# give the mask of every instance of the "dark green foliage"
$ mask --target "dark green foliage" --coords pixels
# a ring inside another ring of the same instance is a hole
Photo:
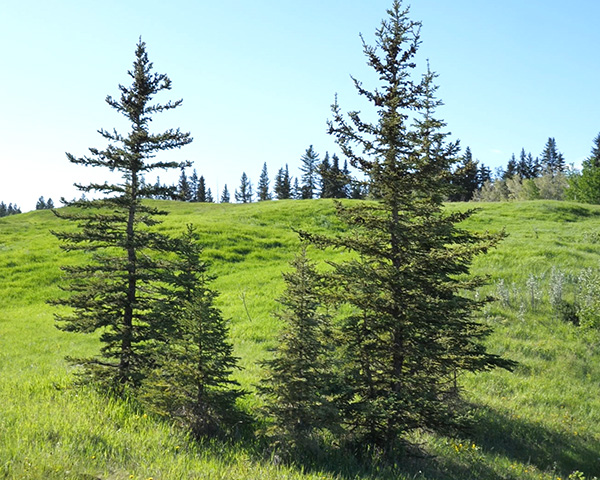
[[[190,135],[173,129],[157,134],[148,131],[153,115],[179,107],[181,100],[160,105],[150,103],[157,93],[171,88],[171,81],[165,74],[154,74],[141,39],[137,46],[133,68],[129,73],[133,84],[128,87],[120,85],[121,99],[106,98],[106,102],[125,117],[132,128],[126,136],[115,131],[100,130],[100,134],[109,144],[104,150],[90,148],[91,155],[79,158],[67,153],[69,161],[78,165],[105,168],[120,175],[120,181],[76,186],[84,193],[92,192],[98,195],[98,199],[67,202],[71,209],[56,212],[57,216],[77,224],[76,232],[55,232],[65,251],[82,251],[91,254],[88,264],[63,267],[65,278],[62,287],[71,294],[54,302],[70,308],[66,313],[57,314],[58,327],[66,331],[89,333],[99,331],[102,345],[99,357],[79,360],[93,379],[118,390],[125,386],[138,386],[151,359],[148,347],[162,328],[151,310],[160,301],[154,288],[160,268],[160,256],[168,239],[150,228],[159,223],[156,217],[165,213],[142,203],[144,197],[162,197],[173,194],[173,189],[161,186],[159,181],[153,186],[140,184],[141,176],[156,169],[182,168],[179,163],[153,160],[157,153],[184,146],[192,141]]]
[[[236,202],[241,203],[251,203],[252,201],[253,193],[252,189],[252,185],[250,181],[245,172],[243,172],[240,183],[239,192],[237,189],[234,193]]]
[[[220,200],[220,203],[230,203],[230,196],[227,185],[225,185],[222,192]]]
[[[334,237],[302,233],[304,237],[319,246],[353,251],[353,261],[331,262],[328,297],[345,306],[341,320],[342,370],[344,382],[350,389],[343,411],[347,429],[358,443],[390,448],[408,432],[418,428],[445,428],[456,423],[459,416],[456,377],[465,371],[475,372],[500,366],[511,367],[511,363],[487,352],[481,341],[490,332],[473,317],[483,303],[469,298],[464,292],[477,288],[483,280],[467,276],[472,259],[496,244],[501,236],[471,233],[458,227],[472,212],[447,214],[442,203],[448,191],[450,169],[456,161],[458,145],[446,141],[443,122],[435,118],[434,111],[440,103],[435,97],[434,75],[429,69],[417,80],[413,80],[414,58],[418,48],[420,24],[411,20],[399,1],[394,1],[387,20],[376,33],[377,48],[364,44],[364,54],[382,83],[376,90],[367,90],[358,80],[354,80],[358,92],[375,107],[378,117],[377,123],[365,122],[357,111],[344,115],[336,101],[329,127],[344,155],[367,177],[376,193],[376,202],[337,205],[338,215],[349,227],[349,233]],[[415,111],[418,116],[412,125],[407,124]]]
[[[10,203],[7,206],[3,201],[1,202],[0,203],[0,217],[3,217],[17,214],[21,213],[21,211],[19,207]]]
[[[205,180],[203,176],[200,176],[199,180],[198,181],[196,193],[196,201],[199,202],[207,202],[207,194]]]
[[[570,197],[575,200],[582,202],[596,204],[600,204],[600,133],[594,138],[594,143],[590,157],[583,161],[581,174],[572,178],[570,182],[570,187],[568,191]]]
[[[274,190],[276,198],[280,200],[287,199],[291,199],[291,181],[287,163],[284,169],[279,169],[278,173],[275,179]]]
[[[302,173],[302,183],[300,193],[300,198],[305,199],[311,199],[315,197],[315,193],[318,185],[318,177],[319,155],[314,150],[311,144],[303,155],[302,154],[300,169]]]
[[[265,162],[262,169],[257,188],[258,200],[261,201],[271,200],[271,195],[269,191],[269,180],[266,162]]]
[[[192,199],[189,201],[196,202],[198,201],[198,191],[199,181],[196,170],[194,169],[189,181],[191,193]]]
[[[461,159],[461,163],[456,167],[451,176],[451,183],[454,188],[452,192],[449,196],[449,201],[468,201],[472,199],[474,194],[480,186],[480,179],[478,178],[479,168],[478,161],[473,159],[471,151],[469,147],[467,147],[464,154]]]
[[[514,154],[513,153],[507,164],[507,166],[503,173],[502,177],[504,180],[508,178],[510,178],[517,174],[518,171],[517,166],[517,162],[516,158]]]
[[[363,198],[351,196],[351,188],[352,179],[345,163],[344,170],[340,169],[338,156],[334,154],[330,165],[328,153],[319,166],[319,173],[321,177],[321,198]]]
[[[551,137],[548,140],[540,157],[541,166],[544,171],[552,174],[563,173],[566,169],[566,163],[563,154],[558,151],[555,139]]]
[[[206,194],[205,201],[208,203],[214,203],[214,200],[211,189],[209,187],[206,192]]]
[[[276,315],[283,324],[278,345],[271,360],[265,362],[266,371],[260,389],[266,403],[266,412],[272,418],[266,432],[273,446],[278,452],[289,454],[313,449],[319,444],[320,434],[327,430],[335,431],[339,429],[339,418],[333,395],[334,389],[332,335],[329,317],[324,312],[322,307],[323,283],[313,264],[308,260],[305,249],[290,263],[294,270],[283,275],[287,287],[279,301],[284,309]]]
[[[162,301],[153,309],[157,324],[167,326],[160,332],[165,337],[154,344],[155,360],[152,370],[144,387],[143,398],[159,413],[176,418],[197,436],[213,435],[230,431],[242,417],[235,407],[236,400],[243,394],[237,382],[231,378],[232,371],[237,368],[237,358],[233,356],[232,346],[229,342],[227,322],[223,319],[220,311],[214,304],[217,293],[208,287],[212,279],[207,272],[207,266],[201,259],[202,248],[198,242],[198,236],[193,227],[188,225],[186,233],[180,238],[173,241],[170,250],[176,254],[176,259],[170,262],[163,275]]]
[[[178,198],[179,200],[188,202],[194,200],[194,193],[188,180],[185,170],[185,168],[181,168],[181,171],[179,179],[177,193],[178,191]]]

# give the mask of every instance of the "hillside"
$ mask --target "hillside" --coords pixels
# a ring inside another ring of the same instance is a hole
[[[500,371],[462,378],[466,398],[475,406],[472,431],[462,439],[424,435],[414,438],[431,457],[398,459],[398,468],[361,467],[345,459],[304,468],[279,467],[263,459],[250,441],[228,446],[213,442],[201,445],[189,441],[181,431],[125,402],[107,400],[94,392],[72,387],[72,371],[64,357],[92,353],[99,347],[95,337],[59,332],[53,325],[52,309],[45,301],[59,294],[60,264],[78,260],[64,255],[49,230],[65,228],[49,211],[39,211],[0,219],[0,478],[54,479],[168,479],[209,478],[238,479],[397,478],[560,479],[600,476],[600,334],[567,321],[550,305],[559,277],[563,300],[572,302],[580,285],[576,280],[585,267],[598,270],[600,249],[600,208],[567,202],[485,203],[466,226],[478,230],[506,230],[508,237],[498,248],[475,262],[473,273],[490,275],[490,283],[479,295],[493,294],[500,299],[482,313],[495,332],[489,339],[490,350],[520,362],[514,374]],[[219,303],[226,318],[230,318],[234,346],[244,368],[237,377],[249,389],[261,375],[258,361],[266,356],[279,328],[272,315],[283,286],[281,274],[298,249],[298,240],[291,227],[321,230],[337,228],[331,200],[266,202],[246,205],[160,202],[170,213],[160,228],[180,232],[187,222],[197,225],[216,279],[213,286],[221,292]],[[311,257],[322,260],[333,253],[311,250]],[[449,208],[470,208],[468,204],[453,204]],[[252,409],[255,401],[248,397],[246,407]]]

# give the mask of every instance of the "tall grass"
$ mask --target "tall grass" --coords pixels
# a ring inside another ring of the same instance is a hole
[[[73,385],[73,369],[63,357],[93,354],[100,347],[96,337],[57,331],[47,300],[59,294],[60,264],[81,261],[81,256],[65,256],[48,230],[65,228],[50,212],[41,211],[0,219],[0,479],[150,479],[265,479],[435,479],[458,478],[499,479],[560,479],[600,476],[600,333],[564,321],[552,310],[546,285],[538,308],[521,308],[521,300],[509,306],[498,301],[486,308],[481,317],[495,330],[488,341],[490,349],[520,362],[515,373],[496,371],[461,378],[465,398],[474,406],[472,429],[458,438],[419,432],[411,440],[422,448],[417,456],[404,456],[396,461],[366,464],[333,453],[313,465],[276,465],[256,442],[244,439],[232,444],[193,441],[174,425],[147,414],[134,403],[108,399],[97,392]],[[323,231],[339,228],[330,201],[280,201],[246,205],[221,205],[160,202],[171,213],[159,228],[173,232],[182,231],[186,222],[198,225],[220,296],[218,300],[226,318],[230,318],[233,341],[243,368],[237,379],[251,391],[260,375],[259,361],[267,357],[279,327],[272,313],[284,286],[280,275],[299,247],[292,227]],[[498,248],[475,262],[472,272],[490,276],[490,283],[479,295],[495,294],[501,280],[520,297],[526,298],[528,280],[532,275],[548,283],[553,267],[573,276],[583,268],[600,268],[600,208],[567,202],[543,202],[481,204],[481,210],[465,224],[466,228],[497,231],[504,228],[509,236]],[[309,255],[321,261],[337,253],[314,250]],[[251,412],[258,402],[250,395],[244,403]],[[462,209],[470,205],[459,204],[448,207]]]

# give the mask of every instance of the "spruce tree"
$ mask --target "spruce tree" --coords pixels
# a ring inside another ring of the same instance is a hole
[[[165,324],[161,319],[168,318],[167,327],[161,332],[169,341],[159,341],[154,350],[156,359],[144,388],[143,398],[160,413],[173,417],[189,428],[198,437],[228,432],[240,417],[235,405],[236,401],[243,393],[236,381],[231,378],[234,369],[238,368],[237,359],[233,354],[233,348],[228,338],[229,329],[219,309],[215,306],[216,292],[209,287],[213,278],[208,273],[208,265],[201,260],[202,247],[199,243],[199,237],[193,226],[188,225],[185,234],[179,238],[171,241],[172,246],[169,250],[176,254],[176,258],[170,262],[162,277],[164,284],[162,288],[163,300],[153,309],[158,322]]]
[[[225,184],[221,195],[220,202],[221,203],[230,203],[230,196],[227,185]]]
[[[501,235],[477,234],[458,227],[473,212],[445,213],[442,203],[448,191],[450,169],[457,159],[458,145],[447,141],[443,122],[434,116],[439,102],[435,97],[434,74],[428,68],[422,77],[414,78],[415,57],[419,44],[420,23],[411,20],[399,1],[395,0],[386,19],[376,33],[376,47],[364,44],[364,54],[383,85],[370,90],[354,79],[357,90],[376,110],[377,122],[366,122],[357,111],[344,116],[336,100],[328,129],[352,165],[368,177],[377,194],[377,202],[337,205],[338,216],[348,225],[349,233],[332,236],[303,233],[303,237],[318,245],[352,251],[352,260],[332,261],[329,295],[347,308],[341,320],[343,337],[340,341],[343,363],[342,376],[351,392],[344,407],[344,420],[356,442],[390,448],[409,431],[420,428],[444,428],[457,420],[456,400],[459,386],[454,380],[464,371],[475,372],[501,366],[509,368],[511,363],[487,352],[481,341],[490,331],[473,317],[483,303],[463,293],[480,286],[483,280],[467,276],[472,259],[496,244]]]
[[[182,201],[189,202],[193,200],[193,193],[184,168],[181,168],[181,171],[178,184],[178,199]]]
[[[198,183],[196,194],[197,201],[202,203],[207,201],[207,196],[205,180],[203,176],[200,176]]]
[[[252,184],[250,180],[244,171],[241,177],[239,191],[235,190],[234,194],[236,202],[241,203],[251,203],[252,201],[253,193]]]
[[[566,169],[566,163],[563,154],[558,151],[556,141],[553,137],[549,137],[547,142],[541,155],[541,164],[544,171],[553,175],[564,172]]]
[[[461,159],[461,163],[456,167],[451,177],[451,183],[453,187],[451,194],[449,196],[449,200],[454,201],[468,201],[472,199],[474,194],[477,190],[479,185],[478,178],[478,161],[473,159],[472,153],[469,147],[467,147],[464,154]]]
[[[318,183],[318,175],[319,155],[314,150],[311,144],[301,158],[301,164],[300,169],[302,173],[301,198],[304,199],[310,199],[314,198]]]
[[[46,202],[43,196],[39,197],[38,201],[37,201],[35,209],[38,210],[42,210],[47,208]]]
[[[54,302],[70,309],[57,315],[58,327],[66,331],[85,333],[99,332],[101,345],[99,356],[77,360],[88,378],[119,390],[126,386],[138,386],[152,357],[147,347],[164,327],[156,323],[164,321],[153,315],[152,308],[161,300],[156,298],[154,285],[159,282],[160,258],[168,239],[151,228],[159,223],[157,217],[166,213],[141,202],[144,197],[163,198],[174,193],[174,189],[158,185],[141,187],[140,177],[157,169],[183,168],[179,163],[153,159],[161,152],[181,147],[193,141],[189,134],[172,129],[159,133],[151,133],[149,127],[154,115],[179,107],[182,100],[155,105],[152,101],[156,94],[171,88],[171,82],[167,75],[154,73],[146,52],[146,44],[140,40],[136,48],[133,69],[128,72],[133,82],[130,86],[119,85],[120,98],[106,97],[108,105],[124,116],[132,128],[127,134],[103,130],[98,131],[109,144],[105,149],[90,148],[91,155],[79,158],[67,153],[68,160],[77,165],[99,167],[120,175],[120,181],[75,186],[84,193],[95,192],[100,197],[90,200],[81,199],[65,203],[74,208],[55,212],[59,217],[76,223],[77,231],[55,232],[65,251],[83,251],[90,255],[86,264],[64,266],[65,277],[62,288],[71,294]]]
[[[194,169],[191,176],[189,181],[191,193],[191,199],[190,201],[194,202],[198,202],[198,191],[199,181],[196,170]]]
[[[278,200],[291,199],[291,179],[290,179],[288,166],[286,163],[285,169],[280,168],[277,175],[275,179],[274,190],[275,195]]]
[[[208,188],[206,192],[206,202],[209,203],[214,203],[214,198],[212,194],[212,192],[210,188]]]
[[[269,180],[266,161],[262,169],[257,187],[258,200],[261,201],[271,200],[271,195],[269,191]]]
[[[290,263],[294,270],[283,275],[287,288],[278,301],[283,308],[276,316],[282,323],[282,330],[272,359],[264,362],[265,374],[260,386],[260,391],[265,399],[267,414],[273,419],[266,432],[277,452],[290,454],[305,453],[320,442],[320,434],[326,430],[337,431],[339,419],[334,391],[340,390],[334,387],[332,333],[329,317],[322,306],[323,283],[313,263],[309,261],[304,250]]]

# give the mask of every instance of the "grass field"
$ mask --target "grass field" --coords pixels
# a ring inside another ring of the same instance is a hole
[[[549,306],[554,270],[565,274],[564,294],[567,300],[577,293],[576,278],[584,268],[600,268],[600,207],[563,202],[486,203],[464,226],[478,230],[506,230],[508,236],[497,249],[477,259],[472,272],[490,276],[490,284],[479,293],[499,296],[481,315],[495,329],[488,341],[490,350],[520,362],[514,373],[499,371],[461,378],[466,397],[474,406],[472,430],[459,439],[421,433],[413,438],[427,456],[398,458],[397,465],[360,465],[347,458],[330,459],[316,465],[278,466],[264,457],[255,443],[248,440],[226,445],[216,442],[195,443],[169,423],[148,415],[131,403],[107,399],[95,392],[73,386],[72,370],[63,357],[92,354],[98,349],[97,337],[65,333],[54,328],[53,311],[45,302],[59,294],[60,264],[82,260],[62,253],[49,230],[64,228],[51,212],[39,211],[0,219],[0,479],[263,479],[559,479],[600,477],[600,333],[565,321]],[[176,233],[187,223],[197,224],[215,276],[214,287],[221,292],[218,303],[231,323],[232,338],[243,369],[237,376],[250,391],[261,373],[258,365],[275,341],[278,325],[272,315],[283,286],[281,274],[298,249],[298,240],[291,227],[325,231],[338,228],[331,200],[267,202],[247,205],[225,205],[160,202],[170,213],[159,228]],[[311,250],[311,257],[322,260],[335,253]],[[257,402],[251,395],[244,402],[251,411]],[[456,204],[448,208],[466,209],[472,205]]]

